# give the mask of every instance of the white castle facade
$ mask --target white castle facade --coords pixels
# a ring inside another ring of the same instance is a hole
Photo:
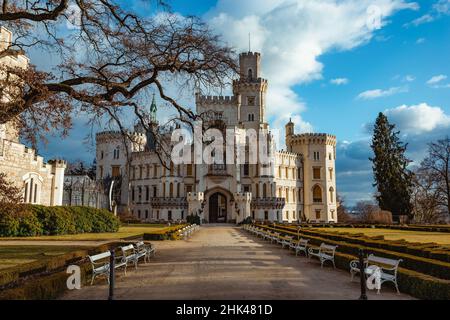
[[[63,192],[64,174],[66,163],[61,160],[53,160],[46,163],[42,157],[36,154],[35,150],[27,147],[19,142],[19,132],[13,122],[4,124],[0,124],[0,172],[6,174],[8,180],[14,182],[15,185],[23,190],[23,201],[26,203],[48,205],[62,205]],[[17,57],[7,56],[0,58],[0,65],[4,65],[18,67],[27,68],[29,61],[27,57],[23,55],[18,55]],[[7,49],[11,45],[12,33],[4,27],[0,27],[0,52]],[[3,95],[0,99],[8,99],[7,95]]]
[[[123,143],[123,136],[117,132],[99,132],[96,136],[97,179],[120,179],[119,191],[115,196],[118,212],[127,211],[143,221],[168,220],[183,220],[189,215],[198,214],[204,222],[240,222],[248,217],[258,220],[285,222],[307,221],[312,222],[337,222],[336,185],[335,175],[336,139],[333,135],[316,133],[296,134],[294,130],[294,124],[290,120],[286,127],[285,143],[287,151],[274,151],[272,163],[268,165],[257,163],[194,164],[186,163],[174,165],[170,158],[163,167],[151,141],[137,129],[133,134],[134,138],[132,143]],[[269,131],[269,126],[265,116],[268,81],[261,78],[261,57],[259,53],[248,52],[240,55],[240,79],[233,81],[233,96],[228,97],[196,95],[196,114],[209,114],[211,122],[218,128],[243,132],[250,129]],[[166,128],[164,135],[170,142],[171,130]],[[268,149],[275,147],[270,139]],[[153,100],[152,113],[157,108]]]

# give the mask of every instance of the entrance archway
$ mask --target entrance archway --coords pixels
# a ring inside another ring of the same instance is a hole
[[[209,197],[209,219],[208,219],[210,223],[225,222],[226,222],[227,218],[227,200],[226,196],[219,192],[216,192]]]

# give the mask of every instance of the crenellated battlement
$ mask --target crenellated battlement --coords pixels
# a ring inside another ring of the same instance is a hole
[[[293,144],[320,144],[336,146],[336,142],[337,140],[335,135],[328,134],[324,133],[303,133],[301,134],[295,134],[291,136],[290,137],[290,142]]]
[[[236,96],[204,96],[197,94],[196,95],[196,103],[202,105],[202,104],[215,105],[219,105],[234,104],[238,102],[238,97]]]
[[[259,57],[262,55],[258,52],[252,52],[248,51],[250,52],[243,52],[239,54],[239,56],[246,57]]]

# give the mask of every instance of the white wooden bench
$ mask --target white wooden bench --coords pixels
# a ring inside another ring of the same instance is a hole
[[[154,247],[150,244],[146,244],[142,241],[135,243],[135,251],[138,257],[136,258],[138,259],[143,257],[144,258],[144,262],[150,261],[150,257],[153,255],[155,255],[155,251]]]
[[[139,256],[138,255],[135,248],[134,248],[133,244],[128,244],[130,245],[120,247],[120,248],[122,252],[122,262],[125,263],[125,275],[126,273],[126,269],[129,263],[134,264],[135,268],[136,269],[137,269]]]
[[[291,236],[287,236],[283,238],[282,239],[281,244],[283,249],[286,245],[289,248],[293,240],[293,237]]]
[[[289,247],[295,250],[295,255],[297,256],[299,252],[304,252],[306,257],[308,257],[308,244],[309,240],[307,239],[300,238],[298,242],[297,243],[293,242],[291,243]]]
[[[280,234],[280,233],[275,232],[273,233],[272,234],[270,238],[271,243],[273,243],[274,240],[277,244]]]
[[[333,265],[334,269],[335,268],[335,264],[334,259],[336,248],[339,246],[328,245],[324,243],[322,243],[319,248],[310,247],[308,248],[308,252],[309,258],[314,257],[312,256],[319,258],[322,268],[326,261],[331,261]]]
[[[89,256],[88,257],[91,263],[92,268],[92,272],[91,285],[92,285],[96,277],[101,275],[105,275],[107,277],[107,281],[109,284],[110,262],[110,258],[111,254],[110,251],[108,251],[95,255]],[[115,268],[119,268],[125,266],[125,265],[124,261],[123,263],[120,256],[117,260],[117,257],[115,263]]]
[[[393,259],[385,258],[377,256],[370,254],[364,262],[364,269],[372,265],[378,266],[381,270],[381,285],[385,282],[390,282],[394,283],[396,289],[398,294],[400,293],[397,281],[397,277],[398,267],[402,259]],[[355,275],[360,272],[359,260],[352,260],[350,263],[350,268],[351,280],[353,281]],[[376,293],[380,293],[379,289]]]

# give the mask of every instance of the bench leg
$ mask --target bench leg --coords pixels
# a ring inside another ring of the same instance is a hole
[[[333,268],[336,269],[335,262],[333,258],[332,262],[333,264]]]
[[[92,286],[95,278],[95,273],[93,273],[92,276],[91,280],[91,284]]]

